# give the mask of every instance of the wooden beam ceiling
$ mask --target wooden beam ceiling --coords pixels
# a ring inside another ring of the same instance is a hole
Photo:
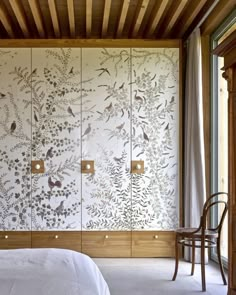
[[[149,3],[151,1],[149,0],[142,0],[141,6],[139,11],[138,16],[136,20],[132,34],[132,37],[136,37],[138,33],[140,28],[146,11]]]
[[[25,12],[22,5],[19,1],[20,0],[9,0],[9,2],[15,15],[21,29],[23,33],[25,38],[29,38],[30,37],[30,33],[28,27],[29,27],[27,21],[26,17]]]
[[[183,36],[186,31],[193,21],[197,16],[200,11],[206,3],[207,0],[192,0],[191,4],[190,2],[189,4],[185,11],[185,13],[181,21],[177,27],[176,26],[175,34],[178,38]]]
[[[33,16],[34,18],[35,23],[39,34],[41,38],[45,38],[46,36],[46,35],[44,27],[42,15],[38,0],[28,0],[29,5]]]
[[[152,21],[148,31],[147,34],[149,36],[153,35],[153,34],[157,27],[160,22],[161,19],[164,14],[164,12],[167,7],[169,0],[162,0],[161,3],[156,11],[155,15]]]
[[[86,0],[86,36],[88,39],[91,35],[92,23],[92,0]]]
[[[0,0],[0,34],[1,38],[16,38],[23,39],[38,38],[42,39],[49,38],[69,38],[74,39],[81,38],[106,39],[110,38],[121,39],[162,39],[181,38],[185,40],[199,23],[205,21],[201,26],[202,34],[208,34],[234,9],[236,9],[236,0]],[[203,21],[207,14],[207,19]]]
[[[1,1],[0,3],[0,19],[5,29],[10,37],[13,38],[15,37],[15,34],[13,29],[13,25],[11,19],[5,6]]]
[[[105,2],[103,16],[102,32],[102,36],[103,38],[106,37],[108,28],[109,17],[110,15],[111,4],[111,0],[105,0]]]
[[[56,38],[60,38],[61,33],[60,32],[60,28],[58,18],[57,11],[56,7],[55,0],[48,0],[48,3],[51,16],[53,26],[54,30],[54,31]]]
[[[165,28],[163,34],[162,32],[162,37],[167,37],[168,35],[172,30],[176,22],[180,16],[183,11],[185,7],[188,2],[188,0],[182,0],[178,2],[176,1],[177,6],[173,6],[171,13],[165,23]]]
[[[130,2],[130,0],[123,0],[122,8],[121,11],[119,21],[118,27],[116,35],[118,38],[121,37],[121,33],[122,34],[126,19],[126,17],[127,15]]]
[[[73,39],[75,36],[75,22],[74,5],[74,0],[67,0],[68,13],[69,23],[70,31],[70,35]]]

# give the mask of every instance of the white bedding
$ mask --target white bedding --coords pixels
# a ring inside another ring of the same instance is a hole
[[[0,250],[0,295],[110,295],[108,287],[101,273],[96,265],[91,258],[83,254],[71,250],[55,249],[20,249],[18,250]]]

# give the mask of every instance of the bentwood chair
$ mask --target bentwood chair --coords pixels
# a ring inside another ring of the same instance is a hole
[[[219,263],[221,274],[223,281],[224,285],[227,285],[222,262],[221,257],[220,242],[222,227],[228,208],[228,194],[224,192],[219,192],[210,196],[204,205],[199,227],[197,228],[180,228],[176,230],[175,252],[175,271],[172,280],[174,281],[176,278],[178,270],[179,258],[179,245],[187,246],[192,248],[192,264],[191,275],[195,274],[194,273],[195,259],[195,248],[201,248],[201,269],[202,287],[202,291],[206,291],[205,270],[205,248],[212,248],[216,246]],[[211,209],[216,208],[220,217],[218,219],[217,225],[212,228],[208,227],[209,214]]]

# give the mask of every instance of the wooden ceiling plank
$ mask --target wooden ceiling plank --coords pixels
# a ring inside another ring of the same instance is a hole
[[[91,36],[92,22],[92,0],[86,0],[86,36],[89,37]]]
[[[236,0],[231,0],[229,1],[219,1],[218,3],[210,14],[200,27],[202,35],[208,35],[212,33],[229,14],[231,12],[235,9],[236,5]]]
[[[206,4],[207,0],[198,0],[197,3],[198,4],[194,7],[191,5],[187,11],[186,9],[186,16],[187,16],[181,24],[181,25],[178,29],[178,36],[181,37],[182,37],[191,24],[198,14],[205,4]]]
[[[11,21],[10,17],[6,8],[3,4],[3,3],[0,2],[0,20],[2,23],[9,36],[12,38],[16,37],[15,36],[13,29],[12,21]]]
[[[156,29],[165,10],[168,4],[169,0],[162,0],[161,4],[159,8],[156,13],[156,14],[151,24],[147,33],[147,35],[152,35]]]
[[[70,33],[71,37],[74,38],[75,36],[75,21],[74,4],[74,0],[67,0],[68,14],[69,21]]]
[[[124,27],[127,14],[130,2],[130,0],[123,0],[123,3],[120,16],[117,32],[117,37],[120,37],[123,31],[123,29]]]
[[[29,5],[33,16],[34,18],[35,23],[39,34],[41,38],[45,38],[46,34],[45,33],[43,21],[42,15],[38,0],[28,0]]]
[[[178,7],[174,9],[173,13],[171,13],[171,17],[170,18],[166,23],[166,27],[162,35],[162,37],[166,37],[170,32],[173,28],[176,22],[180,15],[183,11],[185,7],[188,2],[188,0],[181,0],[179,3]]]
[[[25,12],[23,8],[23,7],[18,0],[9,0],[9,2],[15,15],[21,29],[25,37],[28,38],[30,37],[30,33],[28,29],[28,26],[26,17]]]
[[[141,6],[136,22],[134,26],[133,32],[132,35],[134,37],[136,37],[138,33],[144,17],[146,11],[149,4],[150,0],[143,0]]]
[[[108,25],[110,13],[111,4],[111,0],[105,0],[104,11],[103,16],[102,33],[102,37],[106,37],[108,28]]]
[[[48,0],[49,9],[51,16],[53,27],[56,38],[60,38],[61,35],[60,30],[59,22],[58,17],[57,10],[55,2],[55,0]]]

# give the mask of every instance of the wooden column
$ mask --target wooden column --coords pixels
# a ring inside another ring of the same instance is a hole
[[[229,139],[228,143],[229,171],[229,226],[229,251],[228,255],[229,259],[229,284],[228,295],[236,295],[236,161],[236,95],[236,30],[216,48],[213,52],[216,55],[224,57],[224,69],[223,77],[227,79],[228,85],[228,91],[229,95],[228,100],[228,125]]]

